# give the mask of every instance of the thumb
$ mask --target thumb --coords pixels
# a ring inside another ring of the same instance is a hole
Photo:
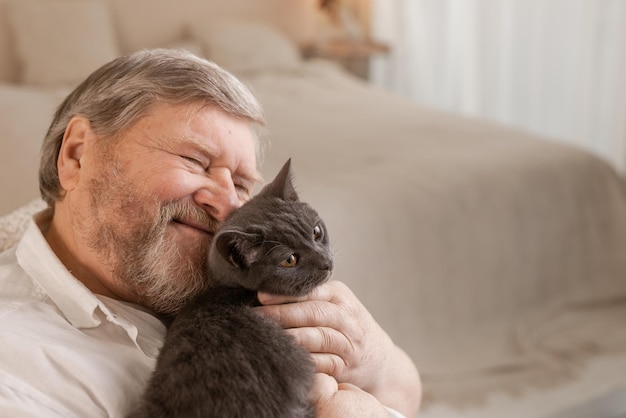
[[[316,405],[325,403],[329,399],[333,397],[333,395],[339,390],[338,384],[334,377],[324,373],[316,373],[314,376],[313,385],[309,393],[309,400],[311,403]]]

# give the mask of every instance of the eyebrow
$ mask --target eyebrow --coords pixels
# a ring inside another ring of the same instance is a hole
[[[191,136],[182,136],[174,139],[178,142],[184,145],[191,145],[200,149],[200,151],[208,155],[213,158],[218,154],[218,147],[213,144],[209,145],[205,142],[200,140],[195,137]]]

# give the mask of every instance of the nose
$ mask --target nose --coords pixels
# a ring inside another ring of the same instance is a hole
[[[237,194],[229,169],[214,169],[208,175],[205,184],[197,190],[194,196],[195,201],[209,213],[214,218],[219,221],[224,221],[233,210],[239,208],[242,203]]]

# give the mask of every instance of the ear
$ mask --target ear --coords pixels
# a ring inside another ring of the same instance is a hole
[[[284,165],[271,183],[267,184],[258,195],[262,195],[281,198],[286,201],[298,202],[299,198],[293,185],[291,167],[291,157]]]
[[[66,191],[74,189],[77,185],[80,177],[81,161],[85,151],[85,145],[87,137],[92,133],[91,125],[88,119],[81,116],[74,116],[67,125],[62,142],[57,162],[58,175],[61,186]]]
[[[232,265],[242,270],[249,268],[251,264],[258,260],[260,253],[260,247],[255,245],[261,238],[257,235],[235,230],[227,230],[218,233],[214,238],[216,242],[215,248],[223,259]]]

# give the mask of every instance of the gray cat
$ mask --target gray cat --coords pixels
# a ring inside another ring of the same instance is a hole
[[[155,369],[143,398],[141,409],[132,417],[300,418],[313,417],[315,412],[307,399],[312,382],[314,367],[309,353],[297,344],[276,322],[260,316],[251,307],[258,304],[256,297],[257,290],[281,295],[302,296],[327,280],[332,272],[333,260],[324,223],[314,209],[300,201],[292,183],[289,159],[272,182],[263,188],[259,194],[229,216],[214,237],[209,257],[211,288],[188,305],[171,323]]]

